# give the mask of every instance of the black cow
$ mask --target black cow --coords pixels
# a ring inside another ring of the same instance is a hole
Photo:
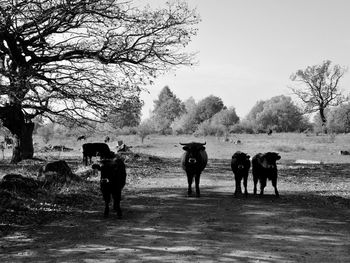
[[[94,169],[99,169],[101,177],[100,178],[100,186],[103,198],[105,203],[104,215],[106,218],[109,214],[109,204],[111,200],[111,195],[113,199],[113,207],[117,214],[118,218],[122,218],[122,211],[120,205],[121,198],[121,194],[122,190],[125,185],[126,181],[126,170],[125,165],[123,160],[119,158],[115,158],[113,159],[109,159],[101,160],[99,164],[93,164],[92,167]]]
[[[84,135],[80,136],[77,138],[77,141],[84,140],[86,140],[86,136]]]
[[[100,156],[101,159],[110,159],[116,156],[115,155],[112,151],[111,151],[107,144],[103,143],[86,143],[82,145],[83,151],[83,162],[86,166],[87,164],[92,162],[92,157]]]
[[[195,178],[196,196],[199,197],[200,195],[199,185],[201,172],[203,171],[206,166],[208,159],[206,151],[204,145],[207,143],[200,143],[193,142],[189,143],[179,143],[184,146],[183,148],[185,152],[182,157],[181,161],[182,167],[186,173],[188,181],[188,195],[190,196],[192,193],[192,186],[193,178]]]
[[[232,156],[231,163],[231,168],[234,174],[235,178],[235,190],[234,195],[236,196],[242,194],[241,186],[241,182],[243,178],[243,183],[245,190],[245,196],[249,195],[248,194],[247,187],[247,180],[249,172],[250,167],[251,165],[249,160],[250,156],[243,152],[239,151],[238,151]]]
[[[263,195],[266,184],[267,179],[271,180],[274,188],[276,197],[280,197],[277,188],[277,166],[276,161],[280,159],[281,157],[278,153],[274,152],[268,152],[264,154],[260,153],[255,155],[252,160],[252,169],[254,185],[254,194],[256,194],[257,190],[256,186],[258,181],[260,182],[260,195]]]

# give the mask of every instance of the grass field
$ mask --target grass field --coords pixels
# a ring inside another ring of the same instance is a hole
[[[317,161],[325,163],[350,163],[350,156],[340,155],[340,150],[350,150],[350,134],[330,135],[324,135],[320,136],[294,133],[275,133],[270,136],[263,134],[244,134],[230,135],[233,141],[241,140],[241,144],[236,144],[224,141],[220,138],[212,136],[203,137],[185,136],[171,136],[149,135],[142,144],[139,137],[135,135],[121,136],[114,136],[114,140],[109,143],[110,149],[116,151],[117,140],[122,140],[126,145],[134,147],[130,150],[134,152],[144,153],[162,157],[176,158],[181,156],[183,151],[179,142],[189,142],[193,141],[206,142],[206,148],[208,153],[209,159],[230,159],[232,155],[235,151],[243,151],[252,156],[257,153],[261,152],[274,151],[279,152],[282,157],[279,163],[286,164],[293,163],[297,160],[306,160]],[[77,141],[74,139],[54,140],[48,142],[53,145],[64,145],[75,150],[68,152],[56,152],[44,153],[36,152],[35,156],[41,158],[52,158],[56,159],[65,158],[74,158],[82,156],[81,149],[81,145],[85,142]],[[86,142],[102,142],[104,137],[90,137]],[[40,149],[43,145],[37,137],[33,139],[39,143],[37,149]],[[8,159],[11,154],[9,149],[5,154]]]

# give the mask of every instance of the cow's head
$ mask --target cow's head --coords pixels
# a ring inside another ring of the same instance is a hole
[[[261,164],[264,168],[271,169],[275,169],[277,167],[276,162],[276,161],[281,159],[281,157],[278,153],[274,152],[268,152],[264,154],[263,153],[261,160]]]
[[[233,160],[235,160],[238,169],[242,169],[246,168],[247,165],[250,160],[250,156],[243,152],[237,151],[232,157]],[[250,166],[250,163],[249,164]]]
[[[180,145],[183,145],[183,150],[184,150],[188,153],[187,157],[187,162],[190,164],[196,164],[201,158],[200,152],[205,150],[205,149],[204,145],[207,143],[200,143],[193,142],[189,143],[180,143]]]
[[[99,162],[92,165],[92,169],[96,170],[95,169],[100,171],[100,178],[101,182],[108,182],[114,171],[114,161],[109,159],[102,159],[104,160],[100,160]]]

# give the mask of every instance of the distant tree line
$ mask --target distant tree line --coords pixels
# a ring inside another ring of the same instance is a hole
[[[197,104],[192,97],[183,102],[166,86],[161,91],[159,95],[158,100],[154,101],[155,106],[149,119],[144,122],[152,124],[155,132],[162,134],[168,134],[172,133],[179,134],[188,134],[209,135],[226,136],[230,133],[253,133],[264,132],[270,129],[279,132],[294,132],[309,129],[311,125],[298,107],[293,102],[290,97],[282,96],[284,95],[274,97],[266,101],[259,101],[251,110],[245,119],[241,120],[237,115],[234,107],[229,107],[225,106],[221,98],[211,95],[201,100]]]
[[[258,101],[245,118],[241,120],[237,115],[234,107],[228,108],[219,97],[211,95],[196,103],[192,97],[183,103],[166,85],[160,93],[151,116],[146,122],[152,126],[155,132],[163,134],[173,133],[177,134],[224,135],[231,133],[257,133],[269,130],[277,132],[295,132],[312,131],[325,133],[330,132],[337,133],[350,131],[350,104],[346,98],[339,89],[339,82],[348,69],[339,65],[333,65],[329,59],[318,65],[309,66],[305,69],[298,70],[289,77],[297,85],[289,88],[302,101],[302,105],[298,106],[293,102],[291,97],[282,95],[263,101]],[[312,123],[304,114],[317,113]]]
[[[269,130],[276,132],[324,132],[325,127],[329,132],[336,133],[350,132],[350,103],[343,103],[330,109],[326,109],[324,115],[327,120],[325,125],[319,113],[314,118],[310,120],[309,116],[305,115],[305,111],[294,103],[291,97],[283,95],[272,97],[271,99],[258,101],[244,119],[240,119],[237,115],[234,107],[227,107],[219,97],[211,95],[197,102],[191,97],[183,102],[166,86],[161,91],[157,100],[154,101],[154,108],[149,119],[143,121],[143,125],[147,124],[148,131],[161,134],[188,134],[226,136],[230,133],[263,133]]]

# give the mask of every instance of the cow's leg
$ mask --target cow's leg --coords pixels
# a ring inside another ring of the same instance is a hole
[[[253,193],[255,196],[257,192],[257,189],[258,177],[253,175],[254,188]]]
[[[260,178],[260,195],[263,195],[265,186],[266,186],[266,182],[267,178]]]
[[[188,196],[191,196],[192,194],[192,189],[193,175],[191,174],[187,174],[188,186]]]
[[[242,194],[241,185],[241,178],[239,176],[235,176],[235,192],[234,194],[235,196],[240,195]]]
[[[247,198],[248,193],[247,188],[247,176],[244,176],[243,180],[243,184],[245,189],[244,193]]]
[[[277,189],[277,178],[273,179],[272,180],[272,184],[274,188],[276,197],[279,197],[279,193]]]
[[[121,190],[117,191],[117,192],[113,194],[113,207],[114,209],[117,213],[118,218],[121,218],[122,216],[122,211],[120,206],[121,196]]]
[[[108,217],[109,213],[109,205],[111,197],[110,198],[110,193],[103,193],[103,196],[105,203],[104,216],[107,217]]]
[[[196,194],[196,197],[200,197],[200,191],[199,187],[200,179],[200,174],[196,174],[195,179]]]

